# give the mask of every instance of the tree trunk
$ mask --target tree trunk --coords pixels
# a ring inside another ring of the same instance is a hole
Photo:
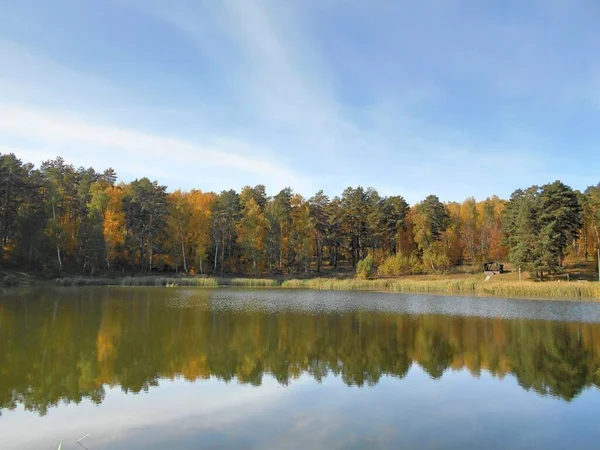
[[[149,254],[149,271],[152,271],[153,265],[153,252],[152,241],[150,238],[148,246]]]
[[[145,248],[145,244],[143,234],[142,236],[140,252],[140,258],[141,270],[144,271],[144,266],[145,256],[144,252]],[[135,261],[133,261],[134,264],[132,264],[134,267],[135,263]]]
[[[225,236],[223,232],[222,236],[221,249],[221,277],[223,276],[224,272],[224,267],[225,247]]]
[[[62,261],[59,243],[59,233],[56,232],[56,227],[55,229],[55,233],[56,245],[58,262],[59,266],[59,269],[62,273]],[[55,208],[54,199],[52,199],[52,204],[53,216],[54,226],[57,227],[56,218],[56,213]]]
[[[280,241],[279,262],[279,269],[282,273],[283,271],[282,261],[283,255],[283,247]]]
[[[229,247],[228,252],[229,254],[230,266],[233,258],[233,236],[230,230],[229,235]],[[231,266],[230,269],[231,271]]]
[[[181,239],[182,255],[184,270],[186,274],[188,274],[187,263],[186,264],[185,248],[184,243],[183,234],[181,234]]]
[[[317,272],[319,273],[321,269],[322,257],[322,250],[321,235],[319,230],[317,233]]]
[[[214,270],[215,274],[217,273],[218,265],[218,249],[219,251],[218,244],[218,238],[219,237],[215,238],[215,253],[214,266]]]

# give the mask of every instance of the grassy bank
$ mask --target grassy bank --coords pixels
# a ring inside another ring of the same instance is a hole
[[[152,286],[175,287],[179,286],[200,287],[221,287],[228,286],[251,287],[277,287],[281,285],[280,281],[273,279],[239,278],[186,277],[141,276],[137,277],[109,278],[79,277],[70,277],[60,278],[56,280],[56,285],[65,287],[90,286]]]
[[[354,278],[342,279],[329,278],[295,279],[284,280],[278,279],[187,277],[186,277],[139,276],[141,277],[109,278],[77,277],[56,279],[56,283],[60,286],[160,286],[171,287],[180,286],[203,287],[278,287],[288,289],[305,289],[346,291],[359,290],[387,291],[401,293],[422,293],[453,294],[500,297],[527,298],[594,299],[600,300],[600,283],[592,282],[573,282],[551,281],[547,282],[519,281],[498,277],[486,281],[480,277],[442,278],[414,277],[402,279],[383,279],[363,280]]]
[[[582,282],[560,282],[508,281],[500,278],[487,281],[479,278],[460,279],[438,279],[434,280],[396,279],[361,280],[355,279],[342,280],[328,279],[292,280],[284,282],[281,287],[292,288],[301,288],[331,290],[379,290],[402,293],[419,293],[458,294],[484,296],[522,298],[529,297],[573,299],[600,299],[600,283]]]

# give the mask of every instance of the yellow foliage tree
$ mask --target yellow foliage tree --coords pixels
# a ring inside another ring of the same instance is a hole
[[[105,243],[107,265],[109,269],[112,267],[112,262],[124,256],[120,250],[125,241],[125,234],[126,230],[125,223],[125,214],[123,208],[123,198],[124,192],[122,186],[108,186],[105,191],[108,196],[108,202],[104,213],[103,232]]]
[[[248,187],[243,189],[240,196],[242,207],[242,216],[237,228],[239,242],[244,252],[244,261],[252,264],[252,269],[255,274],[259,271],[258,263],[264,252],[264,246],[267,229],[267,224],[264,213],[257,202],[252,193],[252,189]]]
[[[216,194],[212,192],[205,193],[200,190],[191,190],[188,195],[191,206],[191,216],[189,224],[190,234],[190,243],[194,256],[193,260],[199,273],[204,274],[205,270],[204,268],[206,261],[209,247],[211,244],[210,225],[211,221],[211,211],[216,199]]]

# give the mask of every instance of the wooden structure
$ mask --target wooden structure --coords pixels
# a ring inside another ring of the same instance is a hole
[[[504,265],[497,262],[492,261],[484,264],[483,265],[483,270],[486,275],[495,275],[504,273]]]

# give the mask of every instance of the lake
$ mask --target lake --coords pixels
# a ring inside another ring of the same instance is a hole
[[[298,448],[379,448],[532,449],[597,448],[600,444],[600,303],[511,300],[353,292],[172,288],[67,288],[15,292],[0,297],[0,449],[57,449],[99,449]]]

